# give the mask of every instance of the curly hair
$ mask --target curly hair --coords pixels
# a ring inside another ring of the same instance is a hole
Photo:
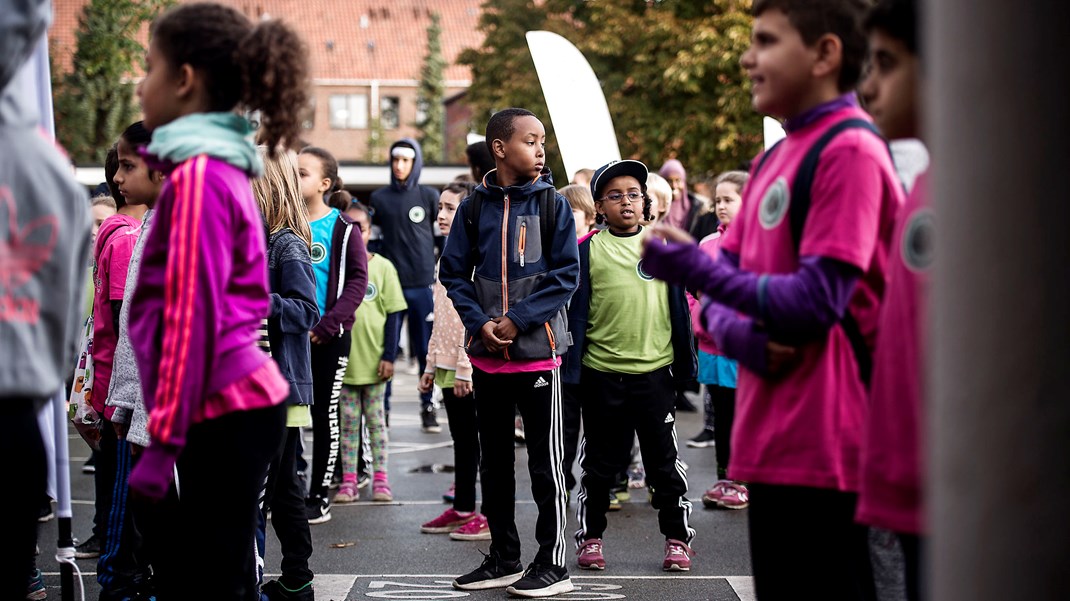
[[[260,140],[267,146],[269,156],[274,157],[280,145],[290,146],[296,142],[301,128],[301,115],[309,103],[308,77],[309,71],[307,50],[303,41],[293,29],[278,20],[263,20],[255,24],[234,8],[212,3],[196,3],[177,6],[167,11],[154,22],[151,32],[153,42],[171,65],[177,67],[187,64],[204,76],[210,111],[230,111],[237,107],[243,110],[260,112]]]

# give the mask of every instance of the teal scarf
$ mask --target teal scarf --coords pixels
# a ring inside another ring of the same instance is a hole
[[[184,116],[152,131],[152,139],[147,149],[148,153],[160,159],[174,163],[180,163],[192,157],[204,154],[223,161],[236,167],[256,178],[263,174],[264,167],[252,139],[253,128],[247,119],[233,113],[214,112],[210,113],[196,113]]]

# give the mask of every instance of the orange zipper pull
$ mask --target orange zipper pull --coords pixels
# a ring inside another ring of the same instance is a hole
[[[518,245],[520,266],[524,267],[525,265],[526,231],[527,227],[525,223],[522,223],[520,227]]]

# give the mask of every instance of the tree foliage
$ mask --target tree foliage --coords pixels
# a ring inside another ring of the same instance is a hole
[[[442,54],[440,16],[437,12],[431,14],[431,23],[427,29],[428,49],[421,71],[421,75],[418,92],[418,102],[424,109],[423,119],[416,125],[421,131],[420,143],[425,161],[429,164],[437,164],[443,160],[445,151],[445,84],[444,73],[446,62]]]
[[[162,10],[172,4],[173,0],[89,0],[79,18],[79,29],[70,72],[64,74],[53,69],[53,81],[57,135],[60,142],[76,162],[102,164],[108,150],[125,127],[135,120],[139,112],[134,93],[134,65],[143,58],[145,49],[138,40],[141,28]]]
[[[483,47],[462,54],[462,61],[473,68],[474,81],[468,95],[477,116],[488,115],[492,110],[512,105],[526,106],[545,116],[545,105],[523,33],[535,29],[551,30],[570,40],[585,55],[601,82],[623,156],[642,160],[655,170],[666,158],[679,158],[695,176],[736,168],[759,152],[761,140],[761,119],[751,108],[748,83],[738,60],[749,44],[751,22],[749,0],[600,0],[596,3],[583,0],[495,0],[485,5],[481,26],[486,35]]]

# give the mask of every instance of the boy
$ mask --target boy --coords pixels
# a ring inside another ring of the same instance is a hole
[[[459,208],[440,262],[440,278],[465,325],[467,350],[472,362],[480,444],[483,509],[493,537],[489,555],[479,568],[454,580],[455,589],[474,590],[508,586],[508,593],[525,597],[551,596],[574,590],[564,565],[566,509],[561,418],[560,356],[569,346],[564,308],[578,284],[579,264],[572,212],[566,200],[554,191],[549,172],[544,170],[545,129],[532,112],[511,107],[494,114],[487,125],[486,140],[497,165]],[[539,515],[535,530],[540,549],[525,572],[520,561],[520,543],[514,519],[514,413],[518,407],[525,423],[532,491]]]
[[[828,574],[829,596],[839,599],[873,599],[866,529],[853,521],[859,485],[859,448],[867,403],[865,388],[879,302],[883,292],[894,216],[902,200],[902,190],[883,139],[863,128],[872,126],[854,96],[865,56],[865,38],[860,25],[867,4],[859,0],[756,0],[752,44],[740,60],[753,83],[752,100],[757,111],[786,119],[787,139],[756,160],[737,221],[728,231],[717,263],[689,244],[647,245],[647,272],[699,290],[712,300],[704,310],[704,322],[719,348],[741,364],[729,478],[750,483],[749,530],[756,592],[762,600],[798,598],[797,582],[816,572]],[[688,238],[663,227],[656,230],[675,241]]]
[[[566,355],[565,381],[579,385],[584,431],[580,464],[583,472],[578,500],[580,529],[575,533],[579,568],[605,570],[602,541],[611,488],[630,461],[633,436],[638,435],[646,475],[665,541],[663,571],[689,571],[692,553],[688,544],[696,534],[688,522],[692,504],[684,497],[688,487],[676,446],[674,393],[677,383],[695,379],[696,365],[688,305],[683,289],[654,280],[642,270],[640,220],[649,219],[651,202],[646,193],[647,167],[638,161],[625,160],[609,163],[596,172],[590,184],[598,221],[608,223],[608,231],[591,234],[580,242],[581,285],[568,308],[569,325],[576,348]]]
[[[933,216],[927,201],[927,178],[924,174],[917,179],[912,192],[899,215],[889,260],[889,282],[881,308],[874,362],[874,374],[862,453],[862,469],[857,517],[860,522],[896,532],[903,550],[907,598],[916,601],[919,597],[919,557],[925,531],[922,515],[922,474],[921,449],[924,347],[922,336],[925,318],[922,300],[927,291],[928,271],[932,261]],[[920,138],[919,98],[920,72],[914,0],[882,0],[870,13],[866,20],[872,65],[860,89],[868,110],[887,139]]]

